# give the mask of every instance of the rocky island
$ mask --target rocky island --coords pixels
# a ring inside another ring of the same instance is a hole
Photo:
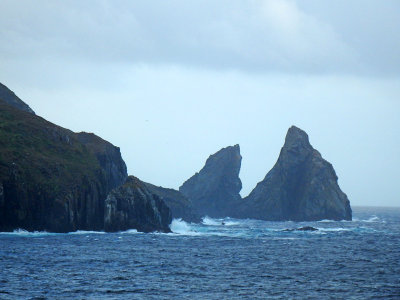
[[[239,175],[241,164],[241,158],[239,145],[225,147],[208,158],[203,168],[184,183],[179,189],[180,192],[191,200],[194,208],[200,216],[221,217],[233,216],[232,215],[241,199],[240,192],[242,185]]]
[[[335,220],[352,220],[352,213],[347,195],[342,192],[338,184],[338,178],[331,164],[322,158],[321,154],[310,145],[308,135],[304,131],[292,125],[287,133],[284,145],[275,166],[244,200],[239,209],[239,216],[249,218],[276,221],[313,221],[326,219]]]

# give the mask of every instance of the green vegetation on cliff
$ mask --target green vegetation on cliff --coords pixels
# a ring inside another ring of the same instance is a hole
[[[101,169],[99,163],[89,150],[75,138],[75,133],[63,128],[57,126],[37,116],[16,109],[5,104],[0,101],[0,177],[3,178],[10,176],[10,169],[14,169],[18,171],[19,176],[34,179],[34,184],[42,184],[49,185],[56,191],[62,188],[69,188],[77,184],[81,184],[82,176],[92,180]],[[25,182],[29,185],[33,182]]]
[[[123,183],[126,177],[126,167],[122,159],[118,148],[92,134],[76,133],[53,124],[31,113],[14,108],[0,99],[0,231],[22,228],[29,230],[44,230],[62,232],[83,229],[101,230],[104,226],[104,201],[111,189]]]

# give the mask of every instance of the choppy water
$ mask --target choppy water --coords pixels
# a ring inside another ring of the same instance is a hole
[[[376,208],[353,208],[354,221],[348,222],[335,222],[327,221],[302,223],[228,219],[220,220],[205,218],[202,224],[189,224],[175,220],[171,226],[174,234],[143,234],[132,231],[117,233],[80,232],[67,234],[29,233],[22,231],[11,233],[0,233],[0,299],[267,299],[377,299],[400,299],[400,209]],[[299,227],[309,225],[320,229],[315,232],[286,232],[281,230]]]

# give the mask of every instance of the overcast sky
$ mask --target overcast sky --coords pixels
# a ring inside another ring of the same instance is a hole
[[[129,173],[153,184],[176,188],[201,168],[209,155],[228,145],[240,144],[243,158],[240,177],[243,183],[242,196],[246,196],[276,163],[287,129],[293,124],[308,132],[312,144],[334,167],[339,178],[339,184],[354,205],[400,206],[400,58],[400,1],[337,0],[333,1],[311,0],[282,0],[124,1],[30,1],[0,0],[0,80],[33,108],[37,114],[55,123],[73,130],[93,132],[120,147]]]

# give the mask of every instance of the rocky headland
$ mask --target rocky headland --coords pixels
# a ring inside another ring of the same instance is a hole
[[[131,229],[147,232],[153,231],[170,232],[169,225],[173,218],[181,218],[188,222],[200,222],[202,216],[248,218],[275,221],[312,221],[325,219],[336,220],[351,220],[352,214],[349,201],[338,185],[338,179],[332,165],[322,158],[321,154],[310,145],[308,136],[304,131],[294,126],[289,129],[278,159],[275,165],[247,197],[242,199],[239,193],[242,187],[239,175],[242,160],[239,145],[231,146],[222,149],[208,158],[203,168],[184,183],[178,191],[152,185],[127,174],[127,169],[119,148],[91,133],[76,133],[49,122],[35,114],[32,109],[6,87],[0,84],[0,231],[11,231],[19,228],[31,231],[67,232],[79,230],[96,230],[117,231]]]
[[[30,231],[69,232],[79,230],[115,230],[117,224],[121,229],[134,229],[129,227],[134,221],[126,222],[127,226],[121,224],[120,214],[110,214],[112,199],[120,190],[111,191],[125,183],[127,176],[127,169],[119,148],[91,133],[76,133],[49,122],[33,113],[31,109],[9,89],[1,84],[0,89],[0,231],[10,231],[21,228]],[[147,189],[133,185],[139,189],[134,192],[136,208],[146,208],[140,211],[141,218],[137,219],[144,224],[135,225],[135,229],[142,231],[168,231],[165,222],[170,221],[161,203],[156,196],[150,202],[148,192],[142,197],[135,197]],[[161,211],[163,223],[157,223],[151,219]],[[118,198],[119,204],[131,201],[131,192],[126,192],[125,202]],[[132,215],[132,207],[126,206],[128,215]],[[128,190],[132,191],[130,184],[126,183]],[[107,197],[109,206],[105,207]],[[157,205],[147,205],[152,202]]]
[[[118,148],[94,135],[90,144],[85,144],[80,141],[81,135],[53,124],[31,113],[16,108],[0,100],[0,185],[1,189],[0,202],[0,231],[8,231],[19,228],[31,231],[38,230],[44,230],[54,232],[66,232],[78,230],[103,230],[104,201],[111,189],[123,183],[127,176],[125,164],[122,159]],[[110,156],[105,149],[112,152],[113,159],[109,166],[98,158]]]

